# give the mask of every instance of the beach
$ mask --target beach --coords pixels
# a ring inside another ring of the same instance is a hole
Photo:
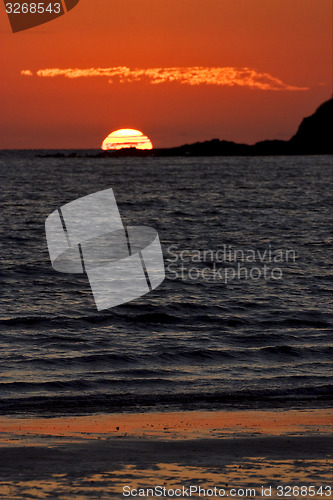
[[[301,411],[234,411],[152,413],[122,414],[30,419],[6,417],[2,419],[1,448],[2,475],[0,499],[35,499],[39,498],[68,499],[122,498],[138,496],[173,496],[214,497],[228,496],[238,498],[249,496],[253,498],[290,496],[288,487],[315,487],[306,498],[329,497],[329,486],[332,480],[332,412],[328,410]]]

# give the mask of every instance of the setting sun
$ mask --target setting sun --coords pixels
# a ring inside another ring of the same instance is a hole
[[[101,147],[102,150],[117,150],[125,148],[148,149],[152,149],[153,146],[149,138],[142,133],[141,131],[133,129],[118,129],[107,136],[104,140]]]

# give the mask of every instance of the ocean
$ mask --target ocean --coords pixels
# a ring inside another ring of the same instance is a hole
[[[331,262],[332,234],[332,158],[327,156],[264,157],[138,158],[49,157],[49,151],[2,151],[0,157],[2,218],[1,255],[1,411],[3,415],[40,416],[83,415],[97,413],[208,409],[295,409],[328,407],[331,403],[332,385],[332,285]],[[158,231],[164,255],[166,279],[156,290],[129,303],[99,313],[96,309],[87,276],[57,273],[51,266],[45,236],[45,219],[53,211],[72,200],[112,187],[124,224],[150,226]]]

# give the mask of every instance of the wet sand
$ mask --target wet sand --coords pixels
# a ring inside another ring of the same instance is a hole
[[[332,478],[332,463],[330,459],[332,448],[332,412],[328,410],[301,411],[193,412],[99,415],[95,416],[34,419],[1,418],[1,465],[0,499],[90,499],[127,498],[122,493],[133,489],[150,488],[150,492],[142,491],[144,497],[152,496],[155,485],[169,489],[185,489],[185,497],[192,485],[192,497],[199,497],[198,487],[202,488],[200,497],[208,498],[207,490],[216,488],[226,496],[262,498],[262,486],[271,498],[277,498],[277,485],[316,486],[315,494],[304,498],[330,498],[328,488],[322,496],[318,487],[330,485]],[[297,496],[292,494],[284,498],[293,498]]]

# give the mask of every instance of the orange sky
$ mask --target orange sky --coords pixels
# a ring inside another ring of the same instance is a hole
[[[331,28],[332,0],[81,0],[77,6],[65,16],[39,27],[12,35],[3,4],[0,10],[1,60],[2,75],[0,103],[1,109],[1,127],[0,148],[98,148],[107,134],[118,128],[132,128],[142,130],[152,141],[156,148],[215,138],[251,143],[264,139],[288,139],[295,131],[302,117],[312,113],[320,103],[332,96],[332,33]],[[42,70],[53,69],[54,77]],[[73,68],[78,71],[73,79]]]

